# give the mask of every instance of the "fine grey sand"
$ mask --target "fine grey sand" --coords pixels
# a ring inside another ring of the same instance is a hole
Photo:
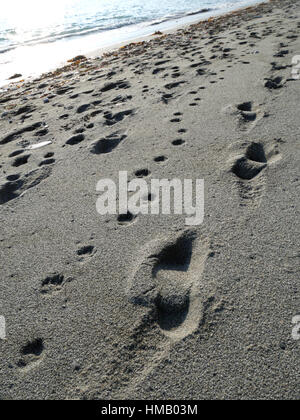
[[[31,82],[16,84],[0,97],[0,246],[1,274],[0,314],[6,318],[6,340],[0,340],[0,399],[299,399],[299,342],[292,337],[292,318],[300,314],[299,295],[299,162],[299,111],[300,81],[292,78],[292,57],[300,54],[300,1],[277,0],[179,30],[167,36],[158,35],[147,41],[126,47],[98,59],[77,60],[68,67]],[[140,215],[136,217],[100,216],[96,210],[96,183],[105,177],[117,182],[119,170],[128,171],[129,178],[205,179],[205,217],[202,226],[185,227],[185,215]],[[46,142],[39,148],[31,147],[39,142]]]

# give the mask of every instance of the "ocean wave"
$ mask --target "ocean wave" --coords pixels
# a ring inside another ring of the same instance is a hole
[[[13,50],[17,47],[15,46],[11,46],[13,47],[7,47],[3,49],[0,49],[0,54],[3,54]]]
[[[94,34],[117,29],[134,24],[140,23],[144,20],[140,19],[131,18],[125,17],[127,18],[126,22],[118,21],[120,22],[110,23],[109,25],[102,22],[96,26],[86,26],[82,27],[78,26],[73,27],[63,30],[57,31],[53,31],[41,36],[40,34],[36,35],[32,35],[30,39],[23,39],[22,42],[13,42],[7,38],[0,38],[0,40],[6,41],[6,45],[0,48],[0,54],[10,51],[19,47],[30,46],[34,46],[38,44],[44,44],[51,43],[65,39],[77,37],[81,37]],[[102,21],[106,21],[103,18]]]
[[[186,13],[186,16],[192,16],[194,15],[207,13],[212,11],[216,9],[210,8],[204,8],[202,9],[197,11],[191,12]]]
[[[23,33],[15,29],[10,25],[0,31],[0,54],[6,53],[19,47],[34,46],[40,44],[54,43],[66,39],[83,37],[90,35],[114,30],[133,25],[139,26],[141,23],[144,28],[163,24],[167,22],[198,15],[202,15],[212,13],[220,9],[226,9],[230,7],[234,4],[237,7],[249,2],[249,0],[212,0],[206,0],[205,2],[198,0],[191,0],[190,7],[194,6],[194,10],[185,10],[189,7],[183,7],[182,0],[179,3],[176,12],[176,1],[167,0],[166,5],[159,9],[160,4],[159,0],[153,0],[153,5],[149,8],[144,7],[138,0],[131,0],[140,7],[128,9],[119,7],[103,9],[99,12],[99,5],[97,10],[89,10],[90,15],[83,10],[78,14],[71,15],[61,22],[57,22],[53,25],[48,27],[41,27],[34,30],[25,30]],[[165,16],[157,17],[164,12],[165,10]],[[117,0],[110,1],[117,4]],[[199,5],[203,7],[197,9]]]
[[[202,9],[194,11],[187,12],[175,14],[173,15],[165,16],[162,18],[154,21],[150,23],[150,26],[155,26],[169,21],[186,17],[191,16],[203,14],[208,13],[214,10],[216,10],[216,8],[202,8]]]

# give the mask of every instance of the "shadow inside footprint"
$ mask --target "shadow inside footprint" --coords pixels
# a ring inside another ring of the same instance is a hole
[[[59,291],[63,285],[65,280],[63,275],[59,273],[53,273],[49,275],[41,282],[41,293],[44,294],[51,294],[56,291]]]
[[[78,261],[84,261],[85,258],[89,257],[93,257],[96,251],[95,247],[92,245],[85,245],[83,246],[77,250]]]
[[[173,141],[172,140],[172,145],[176,146],[180,146],[184,144],[185,142],[185,141],[181,139],[177,139]]]
[[[150,175],[150,171],[149,170],[145,168],[146,169],[142,169],[138,170],[135,172],[135,176],[139,178],[143,178],[148,176]]]
[[[119,225],[125,225],[125,226],[130,224],[134,222],[137,216],[128,211],[126,214],[122,214],[118,215],[117,220]]]
[[[249,145],[246,151],[245,155],[237,160],[232,167],[232,171],[235,175],[241,179],[246,180],[251,180],[255,178],[262,170],[266,168],[267,164],[267,159],[264,148],[263,144],[254,142]]]
[[[0,205],[4,204],[11,200],[18,197],[19,194],[17,192],[22,185],[23,185],[23,181],[21,180],[15,180],[17,181],[7,182],[1,186],[0,184]]]
[[[188,237],[184,236],[179,238],[176,242],[165,247],[158,256],[158,262],[154,269],[154,273],[156,276],[159,270],[165,270],[186,271],[188,270],[192,255],[192,245],[193,237]]]
[[[78,134],[73,136],[67,140],[66,144],[71,145],[71,146],[76,145],[82,142],[85,138],[86,137],[82,134]]]
[[[266,168],[266,164],[263,165],[252,162],[249,161],[246,157],[242,157],[236,161],[233,167],[232,166],[232,171],[235,175],[241,179],[246,180],[251,180],[258,176],[261,171]]]
[[[27,368],[28,365],[32,365],[36,364],[40,360],[43,355],[44,349],[44,343],[42,338],[37,338],[30,341],[29,341],[20,349],[20,353],[22,357],[22,358],[18,360],[17,364],[17,368],[18,367],[21,369]]]
[[[91,151],[94,154],[98,154],[96,155],[102,154],[106,154],[112,152],[121,142],[125,140],[127,136],[125,135],[121,135],[121,136],[114,134],[112,134],[100,140],[93,144]]]
[[[190,290],[181,274],[187,272],[189,268],[192,256],[192,246],[193,238],[183,236],[173,244],[165,248],[158,257],[158,261],[154,269],[153,274],[160,284],[160,289],[157,297],[155,303],[157,311],[158,323],[161,328],[168,331],[179,327],[185,320],[189,310],[190,298]]]
[[[247,149],[246,153],[246,157],[251,160],[256,162],[265,163],[267,162],[267,158],[265,152],[263,144],[253,142]]]
[[[21,179],[19,175],[12,175],[7,177],[9,182],[3,183],[5,184],[0,184],[0,205],[4,204],[18,197],[27,190],[28,190],[36,186],[41,182],[47,178],[51,173],[50,167],[46,168],[41,168],[37,170],[34,170],[24,175]]]
[[[24,151],[24,149],[19,149],[17,150],[16,150],[9,155],[9,157],[14,157],[19,155],[23,153]]]
[[[158,156],[153,159],[156,163],[160,163],[165,162],[168,158],[166,156],[160,155],[162,156]]]
[[[26,154],[28,155],[24,155],[15,159],[15,160],[12,164],[12,166],[17,167],[27,164],[30,156],[30,154]]]
[[[158,324],[162,330],[169,331],[175,329],[181,325],[185,320],[187,316],[189,309],[189,294],[187,293],[182,295],[174,293],[173,294],[171,290],[167,295],[163,296],[159,295],[156,301],[157,315]]]
[[[237,109],[241,111],[247,112],[252,111],[252,102],[244,102],[244,103],[237,105]]]
[[[94,246],[90,245],[86,245],[88,246],[84,246],[77,250],[77,255],[80,256],[89,254],[89,255],[93,253],[94,249]]]
[[[240,117],[240,123],[244,123],[255,122],[258,116],[258,114],[254,108],[254,107],[253,103],[249,101],[250,102],[245,102],[237,105],[236,108],[238,110]],[[257,110],[258,112],[260,111],[258,110]]]
[[[22,355],[29,355],[40,356],[44,349],[43,341],[41,338],[37,338],[32,341],[28,342],[25,346],[22,347],[21,352]]]
[[[265,87],[271,90],[276,89],[282,88],[283,86],[283,78],[279,76],[272,79],[268,79],[266,83],[265,82]]]

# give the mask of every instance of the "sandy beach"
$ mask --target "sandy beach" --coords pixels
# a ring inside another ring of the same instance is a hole
[[[168,34],[158,33],[142,41],[123,46],[96,58],[76,57],[65,66],[31,81],[20,81],[20,77],[0,94],[0,249],[1,271],[0,315],[6,319],[6,339],[0,339],[0,399],[108,399],[179,400],[226,399],[299,399],[299,341],[292,322],[300,313],[299,284],[300,264],[299,221],[300,155],[299,108],[300,84],[293,58],[300,55],[300,0],[275,0],[182,28]],[[118,184],[119,171],[128,171],[128,179],[205,179],[205,216],[201,226],[186,226],[186,215],[100,215],[96,210],[98,180],[109,179]]]

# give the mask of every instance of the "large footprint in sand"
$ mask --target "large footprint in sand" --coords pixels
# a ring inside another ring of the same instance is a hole
[[[277,140],[269,142],[251,142],[244,151],[242,155],[237,156],[230,160],[230,172],[236,176],[238,183],[243,206],[250,205],[259,205],[261,200],[266,182],[265,176],[265,172],[268,167],[281,159],[281,155],[279,151],[279,146],[280,140]]]
[[[201,299],[201,279],[206,259],[209,252],[209,244],[207,240],[199,239],[194,231],[187,230],[166,240],[157,240],[150,242],[144,251],[142,257],[129,280],[128,291],[128,297],[133,304],[140,305],[153,309],[154,319],[164,334],[175,341],[182,339],[196,330],[203,316],[203,299]]]

